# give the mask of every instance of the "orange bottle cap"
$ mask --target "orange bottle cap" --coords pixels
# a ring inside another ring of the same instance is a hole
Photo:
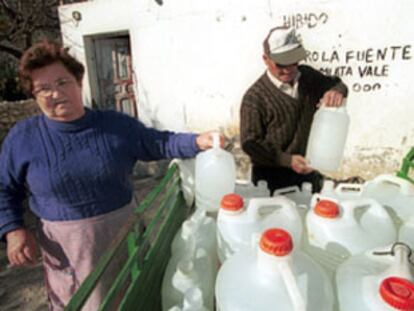
[[[233,193],[225,195],[224,195],[221,201],[221,208],[227,211],[238,211],[242,209],[244,205],[244,203],[243,199],[240,195]]]
[[[334,202],[329,200],[323,199],[324,200],[319,200],[316,204],[314,211],[317,215],[326,218],[336,218],[339,214],[340,212],[338,204]]]
[[[286,230],[281,229],[277,228],[272,228],[274,229],[269,229],[265,231],[262,235],[260,242],[260,248],[265,252],[272,255],[279,256],[284,256],[289,254],[293,249],[293,244],[291,236]]]
[[[399,310],[414,311],[414,283],[413,283],[406,279],[397,277],[390,277],[383,280],[380,286],[380,294],[384,301],[393,307]]]

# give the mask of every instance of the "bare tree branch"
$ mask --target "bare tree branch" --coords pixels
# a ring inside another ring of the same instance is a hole
[[[12,8],[7,2],[6,0],[0,0],[0,5],[4,13],[6,13],[8,17],[13,18],[11,19],[16,19],[18,14],[17,15],[17,11]]]
[[[5,52],[13,56],[18,59],[20,58],[23,52],[24,51],[15,47],[6,45],[2,43],[0,43],[0,51]]]
[[[0,0],[0,17],[2,17],[2,27],[0,31],[0,52],[8,53],[15,57],[20,54],[15,51],[22,51],[28,48],[33,42],[42,37],[60,38],[60,26],[57,11],[58,0],[15,0],[11,1],[7,0]]]

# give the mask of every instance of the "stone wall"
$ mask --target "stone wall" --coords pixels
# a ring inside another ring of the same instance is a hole
[[[40,113],[40,111],[37,106],[33,98],[28,100],[19,101],[13,102],[0,102],[0,146],[3,141],[9,130],[16,122],[20,120],[34,115]]]

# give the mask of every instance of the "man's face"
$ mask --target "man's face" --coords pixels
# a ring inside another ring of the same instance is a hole
[[[298,64],[296,63],[288,65],[279,65],[277,64],[266,55],[263,55],[263,59],[269,71],[275,78],[284,83],[288,83],[292,82],[295,78],[298,72]]]

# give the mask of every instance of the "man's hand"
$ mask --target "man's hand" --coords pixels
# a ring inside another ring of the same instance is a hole
[[[213,135],[214,133],[218,133],[217,131],[207,131],[209,132],[205,132],[198,135],[196,139],[196,143],[199,149],[201,150],[205,150],[213,147]],[[220,133],[219,132],[220,147],[224,147],[225,137]]]
[[[320,100],[320,102],[322,106],[331,107],[338,107],[342,105],[344,98],[343,94],[335,90],[330,90],[326,92],[325,92],[323,96]]]
[[[6,235],[7,245],[7,253],[9,261],[12,266],[20,266],[24,265],[35,264],[37,260],[38,253],[38,249],[37,244],[34,237],[27,229],[20,228],[13,231],[11,231]]]
[[[301,174],[307,174],[312,172],[313,170],[310,166],[309,168],[307,161],[303,156],[299,155],[292,155],[291,162],[291,167],[296,173]]]

